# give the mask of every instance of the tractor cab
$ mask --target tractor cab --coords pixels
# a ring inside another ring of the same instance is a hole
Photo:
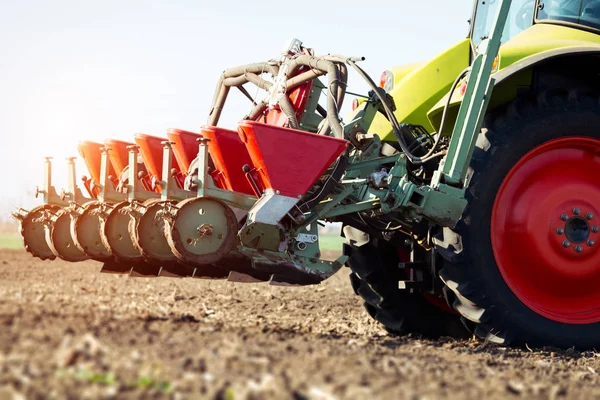
[[[572,26],[580,29],[589,30],[600,30],[600,1],[596,0],[557,0],[547,1],[539,0],[536,10],[535,23],[552,23],[561,25]]]
[[[500,2],[496,0],[477,0],[475,4],[470,33],[472,48],[475,54],[477,49],[484,39],[489,38],[495,20],[497,15]],[[510,9],[506,24],[502,36],[502,43],[505,43],[521,32],[533,25],[533,20],[536,2],[532,0],[513,0]]]
[[[513,0],[510,9],[507,21],[502,36],[502,43],[506,43],[517,35],[535,24],[554,24],[588,31],[600,30],[600,0],[517,0]],[[499,0],[476,0],[472,20],[470,35],[473,53],[476,53],[478,47],[484,39],[489,37],[500,4]]]

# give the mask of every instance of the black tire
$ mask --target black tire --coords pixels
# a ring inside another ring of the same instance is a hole
[[[444,229],[436,243],[437,250],[445,260],[440,276],[450,290],[450,304],[467,319],[477,324],[474,332],[483,339],[500,344],[589,348],[600,347],[600,323],[574,324],[559,322],[546,318],[531,309],[518,299],[505,282],[494,257],[490,230],[492,211],[498,191],[511,168],[529,151],[553,139],[571,136],[585,136],[600,139],[600,104],[597,94],[579,91],[551,90],[535,95],[518,98],[502,109],[494,111],[487,116],[472,159],[467,194],[468,205],[462,219],[454,230]]]
[[[458,315],[446,312],[428,302],[421,294],[398,289],[400,275],[398,271],[398,254],[395,248],[384,241],[373,238],[369,241],[359,246],[355,244],[344,244],[344,254],[350,257],[346,265],[351,269],[350,280],[355,293],[364,300],[364,306],[371,317],[381,323],[390,334],[397,335],[404,335],[410,333],[418,334],[431,338],[437,338],[443,336],[449,336],[457,338],[465,338],[471,335],[462,322]]]

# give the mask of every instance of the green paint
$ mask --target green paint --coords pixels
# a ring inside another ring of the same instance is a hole
[[[427,62],[398,67],[390,70],[394,75],[394,88],[389,92],[394,100],[397,109],[394,113],[399,122],[424,126],[431,133],[434,129],[427,117],[427,111],[433,107],[439,99],[445,95],[460,72],[469,66],[470,56],[470,41],[465,39]],[[396,141],[389,122],[380,112],[374,118],[373,122],[370,126],[369,132],[378,134],[383,141]],[[355,113],[361,108],[360,106]],[[352,118],[353,114],[348,117]]]

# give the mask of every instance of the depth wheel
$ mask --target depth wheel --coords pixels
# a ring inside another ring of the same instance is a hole
[[[129,224],[134,217],[130,211],[130,203],[126,201],[117,204],[110,211],[102,223],[101,230],[101,236],[104,246],[109,249],[112,255],[119,261],[125,261],[136,262],[143,260],[142,254],[134,244],[129,231]]]
[[[177,211],[175,215],[165,228],[169,245],[173,253],[181,261],[195,265],[206,265],[215,263],[233,250],[237,233],[237,219],[232,209],[220,201],[210,198],[194,198],[181,201],[177,206]]]
[[[71,225],[71,232],[74,242],[78,249],[85,253],[90,258],[97,261],[103,262],[113,259],[110,250],[103,244],[100,231],[103,219],[106,215],[111,205],[97,201],[92,201],[83,205],[83,209],[81,213],[73,218]]]
[[[453,305],[462,315],[477,324],[476,334],[492,342],[588,348],[600,346],[600,235],[600,180],[597,175],[600,168],[600,111],[598,95],[579,91],[552,90],[531,98],[515,100],[505,111],[492,113],[486,120],[486,129],[480,135],[471,165],[473,172],[467,194],[469,204],[462,219],[454,231],[444,229],[444,237],[438,242],[440,253],[446,260],[440,275],[454,294]]]
[[[72,216],[70,212],[65,209],[61,210],[52,217],[51,225],[46,230],[46,242],[54,254],[61,259],[70,262],[77,262],[87,260],[89,257],[77,247],[71,234],[71,228]]]
[[[147,262],[154,264],[176,262],[177,258],[173,253],[170,248],[165,235],[165,207],[168,205],[174,205],[175,201],[163,201],[156,199],[152,199],[144,202],[142,208],[145,208],[141,216],[130,220],[128,230],[133,240],[133,244]]]
[[[46,232],[47,226],[51,221],[51,216],[60,210],[60,207],[51,205],[42,205],[31,210],[20,223],[20,231],[26,251],[34,256],[43,260],[54,260],[56,257],[46,242]]]

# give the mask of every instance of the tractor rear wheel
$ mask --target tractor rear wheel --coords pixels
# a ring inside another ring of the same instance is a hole
[[[368,242],[359,244],[355,243],[344,244],[344,254],[350,257],[346,265],[352,270],[350,277],[352,286],[356,294],[364,300],[364,306],[371,317],[381,323],[389,333],[396,335],[414,333],[433,338],[447,336],[463,338],[471,335],[460,320],[460,316],[445,311],[428,301],[419,293],[413,293],[399,289],[399,281],[401,277],[398,270],[399,254],[397,249],[383,240],[371,237]]]
[[[437,244],[439,252],[445,260],[440,276],[451,290],[453,306],[466,318],[477,324],[475,334],[495,343],[588,348],[600,346],[600,222],[600,106],[598,94],[579,91],[551,90],[532,96],[518,98],[501,111],[494,111],[487,117],[472,160],[467,193],[468,205],[462,219],[454,230],[445,229]]]

